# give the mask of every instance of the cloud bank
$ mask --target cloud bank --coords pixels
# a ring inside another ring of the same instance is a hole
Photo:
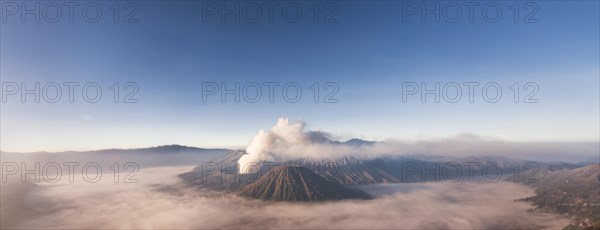
[[[330,202],[310,204],[300,203],[271,203],[253,200],[246,200],[236,196],[213,193],[186,187],[176,175],[188,171],[192,167],[163,167],[144,169],[140,173],[140,184],[114,184],[109,176],[96,184],[83,183],[67,184],[42,184],[24,189],[13,185],[8,188],[3,185],[2,200],[2,228],[47,229],[51,228],[72,229],[180,229],[251,228],[308,228],[312,229],[335,228],[363,229],[368,228],[416,229],[431,228],[477,229],[494,228],[544,228],[557,229],[566,226],[569,220],[556,215],[527,212],[532,206],[528,203],[513,200],[533,195],[533,190],[520,184],[506,183],[435,183],[415,185],[408,184],[388,185],[372,185],[364,188],[377,196],[375,200]],[[12,213],[19,213],[20,219],[7,218]],[[7,210],[6,201],[11,201],[13,205]],[[18,193],[8,191],[19,189]]]

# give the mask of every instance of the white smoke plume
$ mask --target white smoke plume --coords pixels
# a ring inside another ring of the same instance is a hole
[[[503,156],[521,159],[549,161],[566,161],[575,163],[581,161],[597,161],[597,153],[600,152],[598,142],[513,142],[479,136],[471,134],[463,134],[445,139],[408,141],[398,140],[390,140],[383,142],[376,142],[366,145],[342,144],[325,139],[330,135],[321,131],[315,132],[306,130],[306,125],[303,121],[291,122],[285,118],[279,118],[276,124],[269,131],[261,130],[254,136],[246,150],[247,154],[241,157],[238,162],[241,173],[251,173],[250,169],[256,169],[253,164],[267,161],[276,162],[299,159],[331,159],[350,156],[365,159],[386,156],[395,156],[413,154],[460,157],[473,156]]]
[[[365,148],[358,146],[337,145],[330,142],[326,138],[327,134],[320,132],[310,132],[305,130],[306,124],[300,121],[296,122],[291,122],[286,118],[279,118],[276,125],[272,127],[269,131],[259,130],[258,134],[254,136],[246,150],[247,154],[241,157],[238,161],[241,173],[249,173],[248,169],[257,169],[254,167],[250,167],[252,164],[266,161],[275,162],[297,159],[319,159],[335,157],[339,157],[347,155],[356,155],[361,152],[367,152]]]

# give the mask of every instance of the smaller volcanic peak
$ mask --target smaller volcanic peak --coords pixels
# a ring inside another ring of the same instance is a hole
[[[357,190],[351,189],[339,184],[329,181],[305,167],[301,166],[279,166],[274,168],[254,182],[241,189],[239,195],[244,197],[264,200],[269,201],[303,201],[307,202],[348,199],[366,199],[370,198],[367,193]]]

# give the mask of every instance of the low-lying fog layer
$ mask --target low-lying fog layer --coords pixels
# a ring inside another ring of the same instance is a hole
[[[268,203],[193,189],[183,185],[177,174],[191,170],[192,166],[181,167],[166,167],[142,169],[136,176],[140,183],[133,184],[113,183],[113,175],[104,175],[101,181],[94,184],[79,180],[72,184],[66,180],[56,184],[42,183],[35,185],[15,182],[15,178],[8,178],[10,183],[2,184],[1,211],[3,228],[76,228],[80,229],[115,228],[159,228],[163,229],[184,228],[370,228],[551,228],[562,228],[570,221],[556,215],[527,212],[532,207],[529,203],[513,201],[533,194],[530,188],[512,183],[439,183],[423,184],[371,185],[362,188],[377,197],[373,200],[318,203]]]

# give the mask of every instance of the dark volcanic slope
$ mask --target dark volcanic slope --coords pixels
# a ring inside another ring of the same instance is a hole
[[[318,175],[306,167],[298,166],[277,166],[261,177],[256,181],[242,188],[239,194],[244,197],[273,201],[321,201],[330,200],[353,199],[368,199],[369,195],[361,191],[350,189],[339,184],[326,181],[326,179]]]
[[[417,155],[407,156],[393,156],[370,159],[364,159],[356,157],[346,157],[316,160],[302,159],[279,162],[260,162],[261,170],[254,174],[238,174],[239,166],[236,162],[247,152],[242,151],[231,151],[225,156],[217,158],[198,166],[193,171],[180,175],[186,183],[201,188],[231,192],[235,192],[265,174],[272,168],[278,165],[298,165],[306,167],[331,182],[347,185],[363,185],[377,183],[414,183],[430,181],[453,180],[461,175],[463,180],[469,179],[470,171],[469,167],[461,167],[462,171],[458,174],[453,168],[447,169],[449,163],[464,166],[467,162],[471,165],[476,164],[473,168],[474,177],[480,176],[485,166],[492,163],[501,168],[505,175],[509,175],[514,171],[516,166],[524,167],[529,161],[500,157],[477,157],[459,158]],[[575,168],[579,166],[565,163],[554,163],[532,162],[541,170],[549,168],[553,171],[565,168]],[[435,175],[424,175],[422,169],[436,170]],[[494,170],[489,170],[488,177],[495,178]]]
[[[598,163],[575,169],[563,170],[556,171],[542,170],[534,177],[538,182],[528,184],[536,189],[536,195],[525,199],[532,202],[538,206],[538,209],[545,211],[552,211],[567,215],[573,218],[572,225],[580,227],[595,227],[600,228],[600,166]],[[524,172],[524,174],[529,174],[529,172]]]

